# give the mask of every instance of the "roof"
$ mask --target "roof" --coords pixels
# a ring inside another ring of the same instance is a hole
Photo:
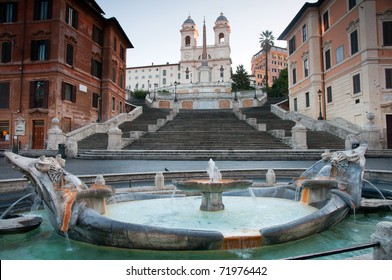
[[[224,16],[222,12],[221,11],[220,15],[216,20],[216,22],[221,21],[223,21],[228,22],[227,18]]]
[[[123,29],[116,18],[115,17],[111,17],[111,18],[105,20],[108,22],[110,22],[114,24],[114,25],[118,30],[123,37],[125,41],[127,44],[126,48],[134,48],[133,44],[131,42]]]
[[[190,24],[195,25],[195,23],[191,17],[192,16],[188,16],[188,17],[184,22],[183,24]]]
[[[134,48],[133,44],[132,44],[122,27],[118,21],[115,17],[110,17],[112,18],[107,19],[104,17],[105,13],[101,8],[96,2],[95,0],[84,0],[84,3],[91,7],[104,21],[106,23],[112,23],[118,30],[124,39],[127,45],[126,47],[129,48]]]
[[[318,0],[317,2],[313,3],[306,2],[299,11],[293,19],[281,34],[277,39],[280,40],[285,40],[285,38],[287,35],[291,30],[297,23],[300,19],[306,10],[312,7],[318,7],[325,1],[323,0]]]

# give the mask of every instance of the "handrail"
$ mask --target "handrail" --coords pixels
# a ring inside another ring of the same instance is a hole
[[[327,256],[337,254],[365,249],[376,247],[378,247],[381,245],[378,241],[376,242],[372,242],[360,245],[358,245],[347,247],[342,248],[328,251],[303,255],[293,257],[285,258],[285,260],[305,260],[310,259]]]

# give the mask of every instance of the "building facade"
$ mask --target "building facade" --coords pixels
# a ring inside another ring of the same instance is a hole
[[[231,65],[232,63],[230,55],[230,24],[226,17],[221,13],[216,20],[213,28],[215,41],[213,45],[207,45],[205,41],[202,46],[198,46],[197,42],[199,35],[198,27],[190,16],[184,22],[180,31],[181,35],[181,45],[180,54],[181,58],[179,63],[174,64],[170,63],[158,65],[153,65],[134,67],[128,67],[126,72],[127,76],[126,81],[126,88],[132,91],[140,89],[153,91],[155,88],[172,90],[174,83],[182,85],[201,83],[200,75],[203,57],[203,48],[205,45],[210,74],[209,81],[217,83],[231,83]]]
[[[375,115],[374,124],[381,129],[383,148],[392,148],[392,2],[388,0],[320,0],[314,3],[306,3],[278,38],[280,40],[287,40],[289,54],[288,61],[290,111],[295,111],[315,119],[331,120],[340,117],[363,128],[368,122],[367,115],[371,112]]]
[[[288,66],[287,61],[288,54],[286,48],[276,47],[278,46],[273,46],[268,54],[268,87],[271,87],[275,81],[275,80],[279,78],[280,72]],[[266,87],[266,52],[263,50],[261,50],[253,56],[251,60],[251,71],[254,78],[255,82],[258,87]]]
[[[1,74],[0,79],[0,148],[9,148],[16,144],[23,149],[44,149],[47,141],[47,133],[53,118],[59,119],[62,130],[66,133],[92,122],[104,121],[125,110],[125,87],[126,49],[134,48],[116,18],[104,18],[104,12],[94,0],[27,0],[23,1],[1,0],[0,5],[0,70]]]

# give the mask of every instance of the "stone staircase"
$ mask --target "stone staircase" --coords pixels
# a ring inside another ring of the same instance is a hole
[[[142,137],[131,142],[119,151],[106,151],[109,136],[105,133],[93,135],[79,142],[79,158],[125,159],[175,159],[202,160],[210,158],[225,160],[265,160],[318,159],[324,149],[339,150],[344,150],[344,140],[325,132],[317,131],[307,131],[307,137],[308,151],[293,151],[289,145],[270,134],[274,130],[285,130],[285,137],[291,137],[291,130],[295,123],[288,120],[282,120],[270,111],[270,106],[266,105],[262,107],[241,109],[241,113],[247,117],[257,119],[257,123],[262,123],[266,125],[266,131],[259,131],[245,121],[238,118],[232,110],[180,110],[173,120],[167,122],[156,131],[150,131],[149,126],[156,124],[158,119],[164,119],[170,114],[169,110],[143,107],[143,114],[133,121],[124,123],[118,127],[123,131],[123,138],[133,131],[139,132]]]
[[[157,131],[152,133],[148,133],[124,148],[124,150],[249,150],[272,149],[288,149],[289,147],[266,132],[258,131],[245,122],[238,119],[235,115],[232,110],[181,110],[174,120],[167,123]]]
[[[265,123],[267,131],[270,132],[274,130],[285,130],[285,137],[291,137],[291,129],[296,123],[290,120],[283,120],[270,111],[270,105],[266,105],[259,108],[248,108],[240,110],[248,117],[256,118],[258,123]],[[308,149],[323,149],[340,150],[344,150],[345,147],[344,140],[327,132],[323,131],[315,131],[307,130],[307,143]]]
[[[148,126],[152,124],[156,124],[157,120],[161,118],[165,118],[169,114],[169,110],[163,109],[152,109],[147,107],[143,107],[143,113],[137,118],[134,121],[122,123],[119,127],[123,133],[123,137],[128,138],[131,132],[138,132],[140,136],[146,134],[148,130]],[[82,151],[94,149],[95,150],[106,150],[108,145],[108,133],[96,133],[78,142],[78,149]]]

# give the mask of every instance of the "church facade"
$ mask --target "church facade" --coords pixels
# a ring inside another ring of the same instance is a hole
[[[152,65],[127,68],[126,86],[129,92],[140,90],[150,91],[145,100],[149,106],[157,108],[202,109],[227,109],[237,107],[249,107],[258,106],[260,102],[255,91],[242,93],[231,93],[231,64],[232,66],[230,43],[230,23],[222,12],[217,18],[213,26],[214,38],[214,43],[208,46],[206,38],[207,28],[204,20],[202,30],[202,46],[198,45],[199,31],[198,27],[190,15],[183,23],[180,30],[181,35],[180,62],[175,64]]]
[[[200,71],[204,46],[198,46],[197,41],[199,37],[199,32],[198,27],[190,15],[184,22],[180,31],[181,35],[181,47],[180,54],[181,58],[179,63],[169,63],[157,65],[152,64],[146,66],[128,67],[126,71],[126,88],[131,91],[140,90],[171,90],[175,83],[180,85],[191,84],[196,84],[200,82]],[[215,23],[213,28],[215,41],[213,45],[205,45],[210,73],[210,82],[222,83],[231,83],[231,65],[232,63],[230,55],[230,24],[226,17],[221,13]],[[207,44],[203,38],[203,43]]]

